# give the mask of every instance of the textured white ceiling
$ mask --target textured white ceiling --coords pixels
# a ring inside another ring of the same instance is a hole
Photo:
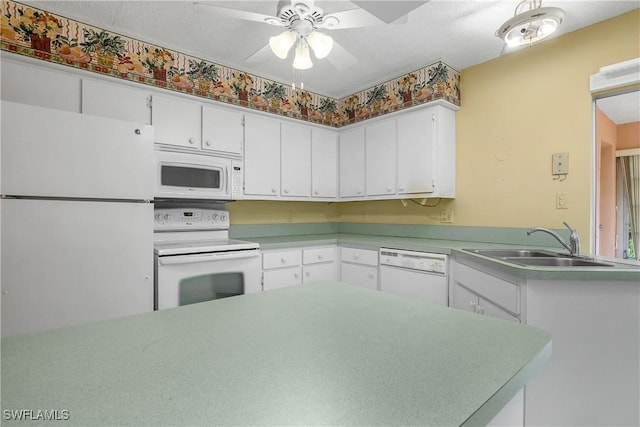
[[[640,91],[625,93],[596,100],[597,107],[615,123],[619,125],[622,124],[636,122],[640,121]]]
[[[432,0],[411,11],[405,24],[382,24],[376,27],[346,29],[327,31],[341,45],[358,58],[358,63],[346,69],[337,71],[327,60],[313,59],[314,65],[310,70],[293,72],[291,65],[292,58],[280,59],[273,55],[266,55],[263,62],[246,62],[247,58],[265,46],[269,37],[281,33],[282,28],[260,23],[222,17],[214,12],[206,13],[189,1],[35,1],[22,0],[23,3],[109,30],[281,82],[304,81],[305,88],[324,95],[339,98],[441,60],[458,70],[490,60],[501,55],[504,45],[494,34],[496,29],[513,14],[518,1],[466,0]],[[565,21],[553,38],[640,7],[639,0],[548,0],[542,6],[562,7],[566,13]],[[277,1],[215,1],[207,2],[220,6],[271,15],[276,15]],[[314,2],[328,13],[358,8],[356,4],[345,0],[319,1]]]

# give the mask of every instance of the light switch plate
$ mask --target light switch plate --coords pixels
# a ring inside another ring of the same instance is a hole
[[[568,151],[563,153],[554,153],[552,157],[552,175],[564,175],[568,174],[569,159],[569,155]]]

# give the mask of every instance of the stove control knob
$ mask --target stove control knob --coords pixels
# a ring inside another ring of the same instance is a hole
[[[217,222],[219,219],[219,214],[217,213],[213,213],[212,216],[212,220],[213,222]]]
[[[224,213],[220,215],[220,219],[222,222],[226,222],[227,220],[228,219],[226,214]]]
[[[168,221],[169,219],[169,214],[164,214],[164,215],[163,219]]]

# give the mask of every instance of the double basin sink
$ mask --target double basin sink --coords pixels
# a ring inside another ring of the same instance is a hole
[[[543,250],[515,249],[465,249],[465,251],[515,264],[524,266],[545,267],[614,267],[615,264],[592,260],[580,257],[574,257],[566,254]]]

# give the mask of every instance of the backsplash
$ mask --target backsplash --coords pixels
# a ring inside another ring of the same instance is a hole
[[[338,100],[305,90],[295,90],[289,85],[231,68],[99,28],[12,1],[2,0],[1,50],[11,52],[139,83],[293,118],[331,126],[338,127],[435,100],[445,100],[456,106],[460,106],[459,73],[441,61]]]

